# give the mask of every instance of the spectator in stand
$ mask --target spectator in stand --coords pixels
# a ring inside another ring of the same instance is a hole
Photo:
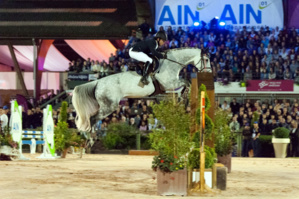
[[[236,98],[233,98],[233,100],[230,104],[230,109],[231,107],[232,112],[234,115],[238,113],[240,106],[240,105],[236,100]]]
[[[260,151],[261,153],[260,144],[259,137],[261,133],[257,120],[256,122],[255,120],[253,126],[252,131],[253,147],[254,158],[255,157],[260,157]]]
[[[43,114],[41,109],[38,107],[36,107],[34,115],[34,125],[32,125],[36,128],[37,127],[41,127],[42,125]]]
[[[145,121],[142,121],[140,126],[139,129],[141,132],[142,133],[144,134],[148,129],[147,125]]]
[[[97,59],[94,63],[94,64],[91,65],[91,70],[92,72],[96,72],[96,73],[101,71],[101,67],[102,67]]]
[[[252,80],[252,72],[251,72],[249,67],[248,67],[245,69],[244,78],[243,80],[245,81]]]
[[[224,110],[228,110],[230,107],[228,103],[226,102],[228,101],[224,101],[222,105],[221,106],[222,109]]]
[[[4,108],[0,108],[0,116],[1,128],[2,132],[6,126],[7,126],[9,121],[8,120],[8,116],[6,114],[5,110],[9,109],[8,108],[7,106],[2,107]]]
[[[148,24],[146,19],[144,19],[143,23],[138,26],[142,32],[143,39],[144,38],[147,36],[148,36],[150,29],[150,25]]]
[[[75,64],[75,71],[78,73],[82,71],[82,66],[83,66],[82,62],[80,58],[78,58]]]
[[[229,125],[229,127],[233,135],[234,135],[239,132],[240,128],[240,125],[237,120],[237,116],[233,116],[235,117],[232,117],[232,121]]]
[[[276,79],[276,73],[275,73],[273,68],[271,66],[268,77],[270,79],[268,80],[272,80]]]
[[[291,129],[292,127],[290,134],[290,139],[291,141],[288,147],[288,156],[291,157],[299,157],[299,136],[298,121],[293,120],[291,124]]]
[[[270,132],[270,128],[268,122],[266,118],[263,118],[262,123],[258,126],[260,126],[260,131],[261,135],[270,135],[273,133]]]
[[[289,80],[293,79],[293,76],[289,69],[290,68],[286,68],[284,72],[283,73],[283,79],[285,80]]]
[[[243,128],[242,135],[243,135],[242,152],[242,157],[253,157],[252,139],[252,132],[250,130],[249,122],[248,124],[247,122]]]
[[[178,46],[178,41],[173,37],[169,44],[171,47],[174,46],[175,46],[176,49]]]
[[[68,71],[71,72],[75,71],[75,68],[72,62],[69,62],[69,66]]]
[[[123,63],[122,62],[120,69],[121,72],[125,72],[128,71],[128,67]]]

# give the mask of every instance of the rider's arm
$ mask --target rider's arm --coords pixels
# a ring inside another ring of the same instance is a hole
[[[154,49],[156,48],[156,41],[152,42],[151,42],[149,47],[152,54],[153,55],[160,59],[164,58],[163,57],[163,54],[156,51],[158,50]]]

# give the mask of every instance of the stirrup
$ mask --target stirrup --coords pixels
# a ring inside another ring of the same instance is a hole
[[[146,79],[149,78],[147,76],[143,76],[140,81],[145,85],[148,85],[149,83],[150,82]]]

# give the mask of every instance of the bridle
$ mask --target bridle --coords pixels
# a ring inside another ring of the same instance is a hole
[[[200,61],[204,66],[205,67],[198,71],[201,72],[206,69],[206,59],[205,61],[204,56],[205,54],[208,58],[209,56],[209,51],[207,47],[205,50],[204,48],[201,52],[201,59],[194,65],[197,65]],[[180,65],[184,68],[188,66],[185,64],[183,64],[181,63],[168,58],[167,59],[167,60]]]

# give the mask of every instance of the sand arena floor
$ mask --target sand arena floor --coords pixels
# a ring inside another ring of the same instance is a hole
[[[66,199],[70,198],[79,199],[139,199],[164,198],[156,195],[156,174],[151,169],[152,156],[106,155],[85,155],[80,160],[77,155],[68,155],[66,159],[48,160],[41,160],[35,159],[39,154],[32,155],[24,154],[32,160],[26,161],[0,161],[0,199],[33,199],[37,198],[42,199],[50,198],[57,199]],[[212,197],[217,198],[275,198],[299,198],[299,159],[291,159],[233,158],[232,163],[232,173],[228,175],[227,189]],[[167,196],[167,198],[183,198],[179,196]],[[200,198],[211,198],[206,196]],[[199,198],[197,197],[187,197],[190,198]]]

